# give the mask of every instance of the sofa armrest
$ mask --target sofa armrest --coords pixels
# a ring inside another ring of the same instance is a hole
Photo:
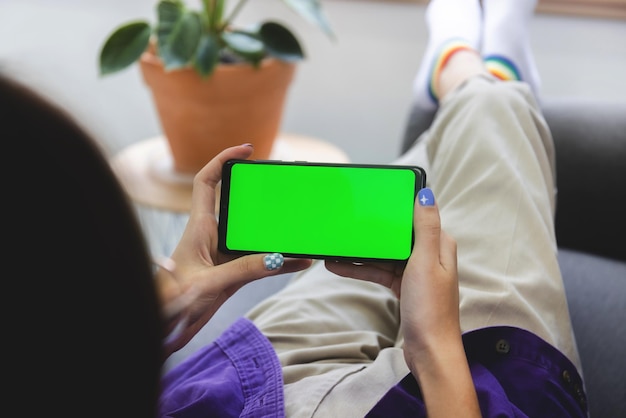
[[[626,245],[617,241],[626,236],[626,102],[615,103],[586,100],[561,99],[543,103],[544,114],[554,137],[557,169],[557,195],[556,231],[559,246],[626,261]]]
[[[546,99],[541,106],[555,142],[558,196],[555,228],[559,246],[626,261],[626,245],[614,243],[616,237],[626,237],[626,101],[614,102],[574,98]],[[405,152],[430,125],[435,114],[433,110],[421,108],[413,104],[408,115],[401,151]]]

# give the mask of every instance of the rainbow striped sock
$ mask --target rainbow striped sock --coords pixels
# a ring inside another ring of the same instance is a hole
[[[491,55],[483,57],[483,60],[487,71],[500,80],[509,81],[521,81],[521,75],[516,65],[509,59],[500,55]]]
[[[455,53],[463,50],[467,50],[476,52],[474,47],[467,41],[463,39],[451,39],[442,45],[439,53],[433,62],[430,74],[428,90],[428,94],[434,103],[438,104],[438,93],[436,87],[438,84],[439,77],[442,70],[450,59]]]

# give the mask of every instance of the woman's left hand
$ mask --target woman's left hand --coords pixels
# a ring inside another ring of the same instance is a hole
[[[167,348],[170,353],[183,347],[209,320],[226,300],[244,285],[259,278],[298,271],[308,268],[313,261],[308,259],[285,259],[283,266],[266,267],[266,257],[273,255],[257,254],[238,257],[224,254],[217,250],[218,224],[215,208],[216,204],[216,194],[221,178],[223,164],[230,159],[247,159],[254,152],[251,145],[242,145],[229,148],[223,151],[207,164],[194,178],[193,184],[192,205],[188,222],[179,243],[171,257],[175,267],[169,273],[164,269],[159,269],[158,279],[162,302],[166,306],[186,295],[192,294],[187,311],[186,325],[175,341]],[[282,261],[282,256],[278,254],[278,259]]]

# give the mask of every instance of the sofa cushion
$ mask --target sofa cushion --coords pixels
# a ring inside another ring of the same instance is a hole
[[[584,378],[586,384],[590,417],[626,417],[626,325],[626,262],[605,258],[571,250],[560,249],[558,257],[563,277],[574,331],[582,363]]]

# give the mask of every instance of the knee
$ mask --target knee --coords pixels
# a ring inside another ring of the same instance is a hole
[[[536,105],[533,96],[532,92],[527,84],[518,82],[505,82],[494,80],[486,80],[480,83],[475,83],[459,92],[459,99],[463,103],[478,117],[488,115],[496,115],[505,112],[512,112],[518,115],[526,109],[526,112]]]

